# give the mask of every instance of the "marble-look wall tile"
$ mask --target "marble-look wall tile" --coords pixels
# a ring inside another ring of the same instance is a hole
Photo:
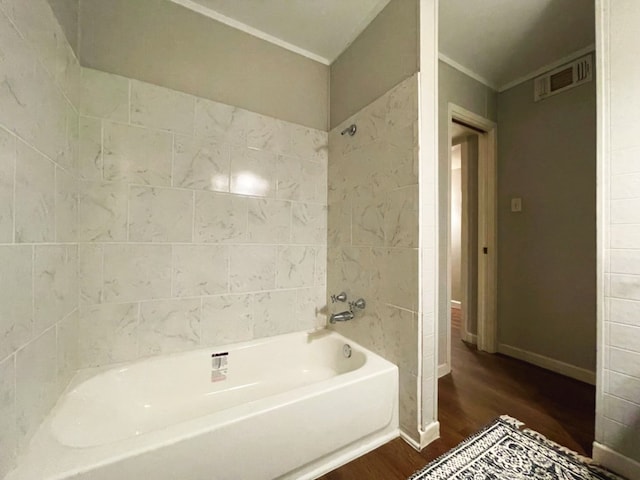
[[[205,139],[176,136],[174,148],[173,181],[173,186],[186,188],[224,192],[229,192],[230,154],[230,149],[228,145]]]
[[[29,246],[0,246],[0,261],[3,271],[11,272],[11,275],[0,275],[0,358],[4,358],[11,354],[28,341],[32,336],[33,300],[33,291],[32,268],[33,248]]]
[[[57,365],[58,391],[63,392],[66,388],[79,367],[79,313],[76,308],[72,313],[56,325],[57,330],[56,334],[57,342]]]
[[[384,214],[384,230],[385,246],[396,247],[418,248],[418,185],[395,190],[389,193]]]
[[[200,98],[197,98],[195,108],[195,136],[207,138],[217,142],[221,142],[233,145],[245,145],[247,137],[247,120],[250,115],[248,111],[228,105]]]
[[[90,242],[103,241],[117,242],[127,240],[128,191],[126,186],[118,183],[96,182],[88,182],[80,181],[79,189],[78,237],[80,241]]]
[[[277,247],[273,246],[230,246],[230,288],[231,292],[245,292],[271,290],[275,288],[276,259],[277,255]]]
[[[415,437],[417,432],[418,350],[418,224],[417,77],[413,76],[386,93],[329,133],[328,185],[327,290],[333,294],[345,290],[350,297],[363,297],[367,302],[366,310],[358,313],[354,321],[332,327],[398,365],[400,374],[400,418],[402,431]],[[352,138],[340,135],[341,130],[353,123],[358,124],[358,134]],[[341,306],[327,305],[328,313],[337,312]]]
[[[212,245],[175,245],[173,249],[173,282],[173,296],[183,297],[218,294],[228,292],[229,288],[229,260],[228,247]]]
[[[15,192],[15,225],[17,242],[55,242],[55,165],[49,160],[22,142],[18,142],[17,149],[16,181]]]
[[[34,333],[37,335],[60,321],[77,308],[78,301],[78,280],[77,276],[78,264],[77,246],[67,246],[55,245],[53,246],[36,246],[34,256]]]
[[[247,240],[248,206],[248,199],[236,196],[204,192],[195,192],[194,242],[201,243],[241,243]]]
[[[129,223],[129,240],[136,242],[190,242],[192,238],[193,226],[193,192],[168,188],[130,187]]]
[[[14,465],[17,454],[17,443],[15,397],[15,356],[11,356],[0,362],[0,444],[2,447],[0,450],[0,476],[4,476]]]
[[[157,129],[169,130],[175,133],[188,134],[194,133],[195,97],[162,87],[131,79],[131,123]]]
[[[327,194],[325,184],[326,186],[327,170],[322,163],[303,160],[295,157],[280,155],[278,157],[276,170],[277,180],[277,198],[288,200],[322,203],[326,203]]]
[[[329,245],[336,246],[346,246],[351,245],[351,230],[352,216],[351,201],[349,200],[329,204],[328,208],[327,229],[327,240]]]
[[[26,446],[38,427],[55,403],[58,393],[56,359],[56,328],[51,328],[16,353],[16,415],[18,439],[18,445],[21,450]]]
[[[53,74],[56,70],[57,48],[57,34],[61,33],[60,29],[53,17],[53,13],[43,2],[37,1],[30,2],[18,2],[14,3],[13,14],[13,20],[23,36],[33,49],[44,67]]]
[[[235,194],[256,196],[261,197],[274,197],[276,193],[276,168],[277,156],[267,151],[257,150],[240,147],[235,147],[231,149],[230,178],[230,192]]]
[[[169,186],[171,181],[171,171],[173,138],[170,133],[134,126],[105,122],[103,126],[103,151],[104,179],[108,181],[116,181],[161,186]]]
[[[327,249],[326,245],[321,247],[316,247],[316,260],[314,278],[316,286],[325,286],[327,278]]]
[[[327,245],[327,209],[326,205],[298,203],[292,204],[292,233],[291,237],[292,243],[298,244]]]
[[[202,336],[201,341],[203,345],[221,345],[250,340],[254,337],[253,328],[254,330],[253,295],[239,294],[241,295],[224,295],[204,298],[202,305],[202,320],[201,324]]]
[[[298,327],[296,313],[296,305],[297,299],[295,290],[288,290],[286,291],[274,291],[256,294],[254,301],[254,337],[259,338],[283,334],[296,331]]]
[[[384,233],[384,212],[386,204],[385,198],[378,198],[374,200],[367,199],[361,200],[354,200],[352,204],[352,244],[362,246],[383,246],[385,242]]]
[[[284,201],[272,199],[249,199],[248,216],[248,224],[247,241],[253,243],[273,244],[284,243],[289,243],[291,235],[291,203]]]
[[[81,340],[79,347],[80,365],[84,367],[90,367],[132,360],[138,357],[137,333],[138,329],[139,303],[126,303],[124,304],[109,304],[81,307],[79,322],[79,336]]]
[[[76,242],[78,238],[77,225],[78,227],[78,183],[74,176],[61,168],[56,168],[55,173],[56,180],[55,207],[55,224],[56,238],[57,242],[66,243]]]
[[[187,299],[185,300],[167,300],[148,302],[142,302],[140,309],[140,318],[138,330],[139,346],[139,356],[171,353],[195,348],[200,345],[200,299]]]
[[[374,266],[370,248],[346,247],[337,248],[328,247],[327,275],[328,287],[331,292],[339,292],[344,290],[352,296],[359,296],[366,297],[368,293],[372,291],[372,274]]]
[[[297,328],[303,330],[308,330],[326,327],[328,318],[327,314],[326,297],[326,289],[323,285],[322,287],[303,288],[297,290],[296,316],[297,320]]]
[[[276,267],[276,288],[312,287],[314,283],[314,279],[316,255],[316,250],[312,247],[282,246],[278,248],[278,255]]]
[[[171,294],[171,246],[149,245],[104,245],[104,275],[103,298],[105,302],[130,302],[150,299],[169,298]]]
[[[247,120],[247,146],[254,149],[263,150],[278,154],[290,154],[292,147],[291,136],[289,131],[287,130],[285,122],[268,116],[253,113],[249,113]]]
[[[0,243],[12,243],[14,233],[13,226],[14,204],[13,194],[14,188],[14,180],[16,164],[16,140],[14,136],[5,130],[0,129]]]
[[[415,433],[418,420],[417,409],[418,409],[417,398],[418,380],[416,376],[404,370],[400,370],[399,375],[399,408],[400,426],[402,430]]]
[[[78,267],[79,301],[81,305],[89,305],[101,303],[102,299],[103,277],[103,246],[100,244],[80,244],[78,247]]]
[[[103,172],[102,137],[102,121],[99,119],[81,116],[79,120],[79,130],[80,134],[78,166],[78,178],[85,180],[91,180],[98,181],[102,180]]]
[[[80,112],[82,115],[102,118],[115,121],[124,122],[129,122],[129,79],[87,68],[82,68],[82,74]]]
[[[300,126],[294,126],[292,134],[292,154],[297,157],[306,160],[320,162],[326,165],[328,158],[328,136],[327,132],[306,127]]]

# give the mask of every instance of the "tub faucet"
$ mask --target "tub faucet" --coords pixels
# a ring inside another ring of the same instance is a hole
[[[349,310],[334,314],[331,314],[330,318],[330,322],[331,324],[335,324],[337,322],[343,322],[351,320],[354,318],[354,314],[351,310],[350,312]]]

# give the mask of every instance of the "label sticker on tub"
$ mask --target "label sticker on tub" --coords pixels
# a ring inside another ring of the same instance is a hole
[[[228,371],[228,360],[229,352],[222,352],[220,353],[214,353],[211,355],[212,359],[211,382],[215,382],[222,381],[226,380]]]

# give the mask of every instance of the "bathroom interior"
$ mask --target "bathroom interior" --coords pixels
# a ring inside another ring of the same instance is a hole
[[[481,53],[457,42],[455,33],[465,1],[439,2],[432,0],[358,0],[327,2],[325,6],[284,1],[167,0],[0,0],[0,399],[0,479],[127,478],[153,472],[157,478],[211,478],[211,459],[226,459],[239,473],[215,471],[215,478],[317,478],[398,437],[420,451],[438,437],[438,378],[452,374],[451,304],[459,285],[450,270],[450,205],[464,201],[450,191],[452,139],[467,152],[474,149],[468,128],[452,135],[448,107],[450,103],[498,125],[495,253],[497,319],[496,352],[595,385],[600,406],[594,414],[597,442],[639,462],[637,434],[632,433],[639,409],[635,393],[615,393],[621,381],[640,376],[630,365],[639,347],[609,348],[622,334],[639,339],[633,319],[610,324],[607,365],[596,361],[597,300],[611,292],[598,284],[601,252],[596,241],[596,214],[596,80],[534,104],[533,78],[586,55],[596,69],[594,8],[581,1],[543,0],[527,13],[556,28],[572,28],[561,53],[534,56],[541,46],[518,37],[522,58],[500,57],[511,69],[488,62],[495,79],[472,72]],[[200,361],[208,390],[247,378],[243,388],[267,382],[282,404],[231,399],[214,417],[218,436],[195,438],[210,427],[191,416],[115,431],[126,401],[155,412],[153,401],[123,393],[125,383],[144,385],[158,397],[176,397],[176,390],[202,387],[178,366]],[[278,432],[278,425],[301,425],[312,410],[328,432],[319,442],[310,426]],[[473,306],[466,307],[461,338],[471,344],[479,334]],[[513,2],[496,0],[474,18],[479,25],[498,9],[513,13]],[[77,412],[88,405],[85,392],[101,405],[92,415],[108,420],[97,426]],[[281,405],[295,403],[286,392],[297,389],[308,402],[281,414]],[[113,445],[120,438],[138,459],[123,459]],[[254,463],[235,456],[250,444],[257,448]],[[103,445],[92,437],[90,427],[107,431]],[[278,453],[296,449],[307,451],[280,462]],[[112,383],[91,394],[93,377]],[[510,212],[512,198],[522,199],[522,213]],[[302,377],[288,387],[290,369]],[[252,365],[241,363],[253,347]],[[324,397],[340,387],[344,397]],[[440,56],[433,46],[439,28]],[[626,263],[612,253],[609,263]]]

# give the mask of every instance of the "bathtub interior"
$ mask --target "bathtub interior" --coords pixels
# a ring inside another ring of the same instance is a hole
[[[63,445],[82,448],[115,442],[230,408],[238,405],[324,381],[360,369],[368,359],[361,347],[350,347],[350,357],[344,355],[345,338],[316,332],[306,335],[295,334],[216,348],[207,348],[191,352],[150,359],[103,372],[74,386],[62,397],[51,422],[52,434]],[[211,356],[216,353],[228,353],[228,370],[225,381],[212,381]]]
[[[181,360],[188,365],[211,354],[210,349],[151,359],[100,372],[89,378],[89,372],[81,372],[33,438],[29,449],[21,456],[18,469],[9,474],[6,480],[98,480],[116,478],[135,478],[152,472],[155,480],[256,478],[312,479],[398,436],[398,368],[391,363],[336,333],[327,332],[299,333],[224,347],[229,352],[237,352],[240,359],[245,353],[247,362],[260,362],[264,355],[284,361],[299,379],[295,385],[279,382],[277,390],[264,389],[255,396],[233,401],[234,405],[225,409],[200,409],[196,404],[165,401],[165,390],[154,385],[154,397],[166,403],[146,410],[144,402],[152,400],[145,386],[160,378],[175,398],[189,395],[186,386],[201,394],[207,390],[178,367]],[[218,392],[235,391],[232,387],[204,381],[214,398]],[[146,425],[139,417],[144,410],[155,411],[159,424],[148,415]],[[110,389],[117,390],[123,411],[116,411]],[[342,351],[346,342],[351,345],[351,356],[347,358]],[[73,393],[88,404],[68,402]],[[245,455],[253,459],[248,465],[239,459]],[[173,377],[165,374],[173,362]],[[156,372],[146,376],[144,369]],[[212,467],[217,474],[211,478]]]

